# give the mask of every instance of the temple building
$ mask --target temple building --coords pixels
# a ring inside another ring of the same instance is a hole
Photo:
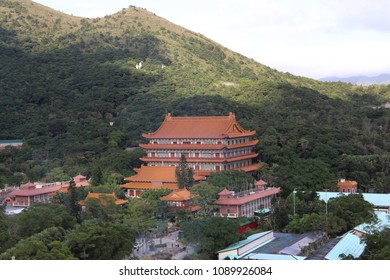
[[[140,197],[142,191],[162,189],[166,189],[175,190],[179,189],[176,176],[176,166],[144,166],[144,165],[139,168],[133,169],[138,174],[125,178],[126,183],[122,185],[121,184],[122,188],[127,189],[127,197]],[[194,179],[195,183],[205,179],[204,176],[200,176],[195,174]]]
[[[252,150],[259,141],[249,139],[257,132],[252,130],[244,130],[238,123],[234,114],[230,112],[228,116],[206,116],[184,117],[173,117],[169,112],[160,127],[154,132],[142,134],[148,140],[148,144],[140,144],[141,147],[145,149],[147,155],[140,159],[149,166],[176,166],[179,164],[181,155],[185,155],[189,167],[194,168],[194,174],[208,176],[212,172],[217,172],[225,170],[243,170],[247,172],[255,171],[260,167],[259,163],[253,163],[253,160],[259,155]]]
[[[168,205],[176,210],[179,209],[188,212],[195,213],[201,209],[201,207],[193,204],[193,199],[197,197],[199,195],[194,195],[189,191],[185,188],[181,189],[178,189],[173,191],[169,194],[160,198],[161,201],[167,201]]]
[[[82,207],[82,211],[85,212],[90,202],[92,206],[93,205],[107,206],[110,202],[116,205],[123,205],[128,203],[128,199],[120,199],[114,194],[116,193],[93,193],[89,192],[85,199],[79,202],[78,204]]]

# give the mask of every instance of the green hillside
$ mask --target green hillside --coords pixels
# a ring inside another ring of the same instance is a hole
[[[136,146],[142,141],[141,132],[154,130],[159,126],[167,112],[177,115],[226,115],[231,111],[235,112],[240,124],[247,129],[255,129],[260,140],[259,149],[266,164],[260,175],[278,177],[278,183],[284,187],[321,188],[333,186],[336,179],[341,176],[358,180],[362,187],[374,187],[379,191],[387,191],[390,184],[390,138],[389,125],[390,109],[373,109],[390,99],[390,86],[361,87],[342,83],[325,83],[277,71],[229,50],[207,38],[176,25],[144,9],[131,7],[104,18],[87,19],[67,15],[27,0],[0,0],[0,139],[23,139],[26,145],[21,152],[6,151],[0,154],[0,183],[13,182],[28,179],[34,180],[44,176],[55,167],[62,167],[69,176],[81,171],[89,176],[99,166],[108,174],[114,172],[124,175],[137,163],[135,154],[123,151],[125,147]],[[138,62],[142,62],[142,69],[135,69]]]

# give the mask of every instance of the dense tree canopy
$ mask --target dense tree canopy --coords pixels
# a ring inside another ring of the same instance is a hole
[[[205,257],[212,259],[216,259],[216,252],[225,248],[234,243],[238,242],[241,238],[237,231],[239,224],[240,223],[236,220],[218,217],[208,217],[208,218],[191,221],[182,224],[182,229],[184,233],[184,237],[186,241],[198,246],[200,252],[205,255]]]
[[[17,224],[17,232],[18,236],[22,238],[31,236],[32,235],[38,233],[47,228],[54,227],[61,227],[65,229],[69,229],[73,227],[76,223],[76,218],[72,216],[69,210],[62,205],[50,204],[44,204],[36,203],[29,207],[28,211],[24,211],[16,216]]]
[[[382,230],[373,232],[373,233],[368,235],[364,237],[364,241],[366,245],[365,251],[363,252],[362,259],[375,260],[390,260],[390,227]]]
[[[207,179],[207,182],[211,185],[221,188],[221,189],[226,188],[232,191],[238,192],[246,190],[253,188],[254,182],[254,178],[250,175],[243,171],[235,170],[231,170],[227,171],[224,171],[212,173]]]
[[[63,243],[66,233],[64,229],[60,227],[51,227],[46,229],[27,238],[20,241],[12,248],[0,255],[0,259],[7,260],[11,260],[13,257],[17,260],[67,260],[76,259],[73,255],[68,247]]]
[[[346,221],[348,231],[349,230],[360,224],[372,221],[374,218],[374,208],[372,204],[364,200],[363,196],[360,194],[351,194],[349,195],[344,195],[334,198],[330,199],[328,205],[329,213]]]
[[[119,222],[109,223],[94,219],[86,220],[82,225],[78,225],[73,231],[66,235],[66,243],[69,247],[72,253],[79,259],[102,260],[123,259],[132,249],[135,238],[134,232],[130,230],[127,226]]]

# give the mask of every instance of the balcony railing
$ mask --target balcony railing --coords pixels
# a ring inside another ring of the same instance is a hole
[[[232,213],[226,214],[218,213],[214,213],[214,216],[224,217],[233,218],[237,218],[238,216],[239,215],[234,213],[233,215]]]

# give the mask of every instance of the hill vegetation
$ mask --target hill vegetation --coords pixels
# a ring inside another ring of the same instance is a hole
[[[269,179],[278,178],[274,183],[282,186],[287,195],[294,186],[300,189],[312,189],[333,188],[338,177],[357,180],[364,191],[372,188],[379,192],[387,191],[390,184],[390,110],[376,107],[390,100],[390,86],[374,86],[364,87],[341,83],[326,83],[277,71],[229,50],[205,37],[185,29],[141,8],[130,7],[109,16],[93,19],[70,16],[27,0],[0,0],[0,139],[24,139],[24,148],[19,152],[10,149],[0,152],[0,185],[40,179],[52,170],[59,167],[71,177],[80,172],[90,176],[99,171],[107,178],[116,174],[126,177],[138,163],[138,158],[142,151],[124,152],[125,147],[136,146],[142,141],[141,132],[156,130],[167,111],[175,115],[226,115],[233,110],[243,128],[256,130],[261,143],[257,148],[261,153],[264,166],[259,175]],[[141,62],[143,67],[136,70],[136,65]]]

